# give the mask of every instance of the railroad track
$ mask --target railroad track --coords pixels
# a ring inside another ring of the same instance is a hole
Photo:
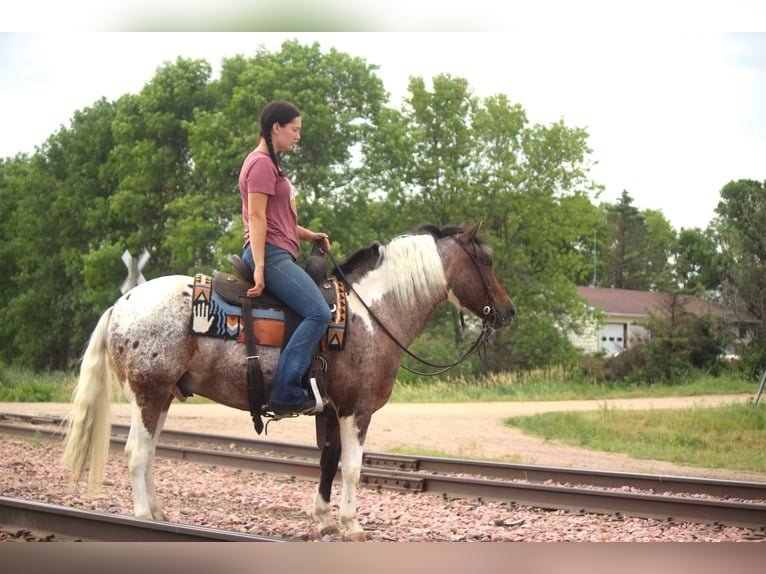
[[[0,496],[0,527],[4,532],[15,533],[14,539],[32,539],[44,541],[89,541],[112,542],[201,542],[212,541],[285,542],[287,539],[253,535],[245,533],[172,523],[143,520],[128,516],[96,512],[33,501],[9,498]]]
[[[390,455],[383,453],[365,452],[361,482],[369,487],[431,493],[447,497],[501,500],[544,509],[601,514],[615,514],[680,522],[691,522],[743,527],[766,532],[766,484],[657,475],[595,471],[428,457]],[[227,436],[167,430],[162,430],[161,443],[157,447],[157,456],[200,464],[227,466],[261,472],[315,479],[319,476],[317,447]],[[61,419],[54,417],[35,417],[0,413],[0,433],[51,439],[62,439]],[[111,448],[124,449],[128,426],[114,424]],[[702,499],[680,494],[712,496],[716,499]],[[11,419],[25,424],[11,424]]]

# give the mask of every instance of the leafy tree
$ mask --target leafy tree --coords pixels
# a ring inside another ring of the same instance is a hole
[[[364,145],[366,172],[383,189],[398,219],[414,223],[426,220],[439,224],[484,219],[483,231],[494,246],[496,268],[522,314],[511,328],[496,333],[481,367],[490,369],[527,368],[555,362],[574,352],[561,331],[583,320],[583,310],[575,289],[576,281],[591,270],[592,236],[601,219],[587,195],[597,189],[588,179],[587,132],[566,127],[561,121],[550,126],[530,126],[523,109],[503,95],[477,100],[464,80],[446,75],[435,76],[430,91],[421,78],[410,79],[410,94],[401,110],[384,112],[377,132]],[[438,312],[429,328],[443,328],[456,318]]]
[[[25,176],[14,181],[9,193],[15,194],[15,206],[8,218],[8,229],[12,229],[16,272],[12,277],[14,293],[8,300],[2,316],[2,329],[13,333],[6,352],[13,355],[14,362],[39,368],[59,368],[67,366],[78,356],[86,335],[82,326],[89,323],[91,310],[83,281],[81,254],[86,253],[94,237],[94,229],[102,225],[99,210],[110,191],[103,183],[101,168],[111,148],[111,125],[114,107],[103,99],[75,114],[69,127],[63,127],[46,141],[25,166]]]
[[[754,340],[746,354],[748,358],[746,367],[751,375],[762,374],[766,360],[766,270],[766,188],[763,182],[751,180],[738,180],[727,183],[721,191],[721,198],[716,208],[717,218],[714,224],[720,250],[724,255],[722,289],[723,297],[737,312],[748,315],[758,321]]]
[[[691,367],[691,352],[694,347],[699,331],[697,318],[685,309],[683,295],[676,292],[667,295],[664,307],[660,312],[650,315],[648,326],[652,336],[648,344],[648,351],[644,374],[648,382],[657,381],[668,383],[676,382],[688,374]]]
[[[22,187],[23,183],[29,176],[30,165],[27,156],[20,155],[15,158],[6,160],[0,159],[0,202],[3,206],[3,216],[0,220],[0,268],[3,272],[3,280],[0,284],[0,298],[4,303],[0,308],[0,362],[10,362],[16,355],[13,341],[16,329],[15,325],[11,323],[8,314],[8,304],[19,292],[17,277],[19,273],[19,265],[18,261],[20,250],[24,248],[18,241],[17,236],[16,213],[21,196],[17,191]]]
[[[646,234],[645,238],[647,267],[646,272],[650,289],[662,291],[675,288],[677,284],[672,263],[672,256],[675,250],[677,239],[676,232],[660,210],[644,210],[642,214],[646,225]]]
[[[688,293],[707,293],[713,297],[720,292],[722,268],[724,259],[723,255],[717,251],[715,237],[711,230],[703,231],[698,228],[683,229],[679,232],[673,256],[675,263],[674,268],[679,287]]]
[[[122,244],[136,257],[144,248],[151,252],[151,265],[145,273],[146,277],[187,270],[179,265],[171,250],[174,241],[166,242],[168,236],[178,230],[172,219],[168,225],[167,212],[173,213],[175,201],[184,199],[190,190],[191,158],[188,139],[188,122],[193,119],[195,110],[208,108],[212,102],[207,86],[211,70],[209,64],[202,60],[192,60],[179,57],[175,63],[165,62],[138,95],[126,95],[118,100],[113,128],[115,144],[105,168],[116,179],[116,189],[109,199],[109,216],[110,226],[106,245]]]

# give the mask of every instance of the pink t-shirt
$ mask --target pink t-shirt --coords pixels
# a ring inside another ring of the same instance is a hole
[[[279,176],[277,169],[269,154],[259,151],[253,151],[244,159],[239,178],[239,184],[242,201],[242,218],[245,226],[244,237],[244,244],[249,243],[249,222],[248,209],[250,193],[264,193],[269,195],[266,212],[267,225],[266,242],[286,250],[297,260],[299,249],[299,241],[297,225],[297,211],[294,191],[288,179],[283,176]]]

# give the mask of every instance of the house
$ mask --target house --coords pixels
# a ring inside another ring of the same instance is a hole
[[[593,287],[577,287],[578,294],[584,297],[590,307],[602,310],[604,318],[603,324],[589,326],[582,335],[571,334],[570,339],[575,346],[588,353],[605,353],[609,355],[615,354],[650,336],[647,326],[650,315],[663,315],[669,305],[669,297],[666,293]],[[750,329],[755,321],[751,318],[742,319],[735,316],[733,312],[725,306],[688,295],[682,295],[682,302],[686,310],[696,315],[709,314],[731,317],[735,330],[734,336],[735,342],[731,349],[726,349],[727,353],[739,354],[750,338]]]

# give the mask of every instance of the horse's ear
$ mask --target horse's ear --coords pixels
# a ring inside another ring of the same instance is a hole
[[[466,244],[471,243],[477,236],[480,228],[482,224],[483,220],[480,218],[468,229],[460,235],[461,240]]]

